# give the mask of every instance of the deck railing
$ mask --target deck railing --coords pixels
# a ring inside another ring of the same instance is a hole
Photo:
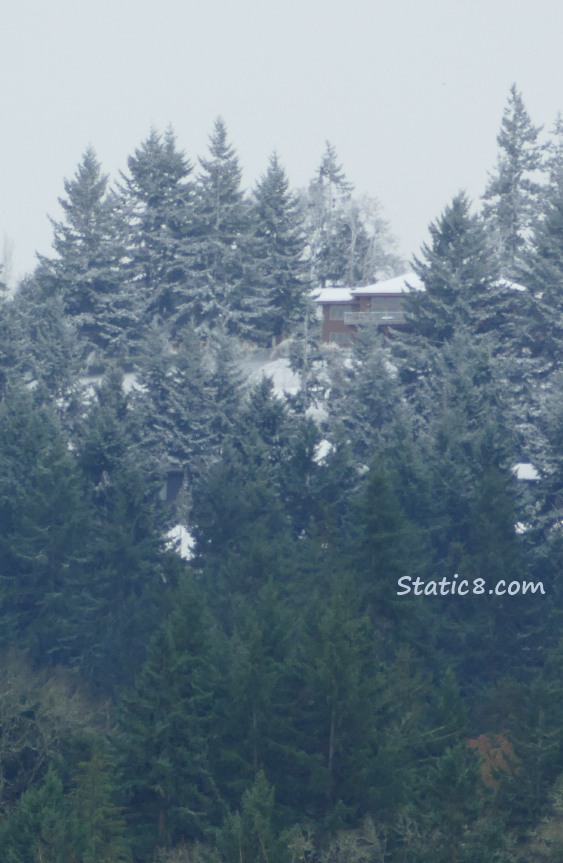
[[[404,323],[406,319],[404,310],[387,310],[389,311],[344,312],[344,323],[351,325],[357,325],[366,323],[383,324]]]

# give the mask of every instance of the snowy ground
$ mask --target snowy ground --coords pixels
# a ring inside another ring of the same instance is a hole
[[[301,386],[299,376],[291,370],[288,358],[279,358],[266,361],[258,367],[250,370],[248,375],[248,379],[251,384],[256,384],[260,382],[264,376],[272,378],[275,394],[281,397],[285,394],[294,395],[298,393]]]

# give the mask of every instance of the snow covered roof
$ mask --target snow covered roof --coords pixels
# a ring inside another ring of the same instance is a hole
[[[314,297],[317,303],[340,303],[351,302],[353,299],[351,289],[343,287],[330,287],[321,289],[315,293]]]
[[[540,475],[532,463],[516,463],[512,469],[518,480],[529,481],[536,481],[540,479]]]
[[[408,293],[412,290],[419,291],[425,290],[424,286],[420,278],[413,272],[409,272],[368,286],[350,289],[353,296],[394,295]]]

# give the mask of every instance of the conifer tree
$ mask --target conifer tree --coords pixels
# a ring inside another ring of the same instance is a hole
[[[180,468],[191,482],[199,475],[213,456],[213,449],[210,445],[209,432],[216,408],[212,400],[213,396],[210,380],[212,373],[204,353],[204,346],[201,337],[191,324],[186,324],[177,347],[174,351],[158,331],[151,334],[151,344],[155,348],[148,352],[140,378],[144,391],[137,396],[138,410],[144,414],[142,447],[154,458]]]
[[[256,341],[262,332],[265,341],[272,336],[278,340],[287,335],[304,314],[306,283],[305,278],[304,237],[295,198],[289,191],[289,182],[275,152],[270,160],[267,172],[261,179],[256,187],[254,201],[254,231],[253,254],[255,260],[252,291],[241,298],[246,309],[251,334]]]
[[[82,491],[81,481],[67,443],[52,412],[47,407],[36,407],[29,392],[15,390],[6,397],[0,407],[0,444],[3,455],[0,473],[0,518],[4,529],[0,546],[0,586],[3,639],[15,638],[20,646],[25,645],[33,657],[57,655],[60,648],[60,635],[66,613],[69,587],[77,572],[77,557],[83,535],[87,533],[91,513]]]
[[[124,224],[118,215],[115,197],[108,192],[107,177],[102,172],[93,149],[89,148],[85,153],[72,180],[65,180],[66,197],[58,199],[66,217],[60,222],[53,220],[53,247],[57,257],[51,259],[40,256],[40,266],[36,275],[45,296],[61,296],[65,311],[75,322],[85,353],[93,349],[104,355],[126,355],[130,329],[134,320],[133,304],[125,286],[121,267],[124,253]]]
[[[239,305],[248,290],[247,279],[249,219],[249,208],[241,187],[241,171],[235,151],[228,139],[226,126],[222,118],[218,118],[215,122],[209,145],[209,157],[200,159],[200,170],[196,190],[196,247],[194,265],[194,285],[191,301],[193,320],[197,328],[203,324],[210,329],[221,323],[229,332],[238,332],[238,324],[232,311]]]
[[[170,128],[163,136],[153,129],[148,137],[128,160],[128,175],[124,175],[121,188],[121,204],[129,226],[127,250],[130,259],[128,281],[130,290],[143,310],[143,322],[145,326],[153,319],[165,321],[171,333],[190,315],[191,284],[190,277],[193,260],[193,208],[194,186],[191,176],[192,167],[182,151],[178,150],[174,133]]]
[[[18,367],[24,379],[45,388],[50,398],[56,398],[64,416],[70,409],[78,390],[77,384],[84,347],[80,340],[78,318],[66,314],[64,299],[60,293],[45,298],[38,280],[33,277],[21,283],[12,305],[13,320],[20,343]]]
[[[353,187],[346,178],[342,165],[338,163],[335,149],[328,141],[316,177],[311,182],[304,202],[307,237],[310,246],[311,272],[312,281],[323,287],[329,284],[342,284],[347,269],[349,257],[349,244],[343,228],[342,209],[350,201]]]
[[[177,599],[177,608],[152,640],[147,660],[133,691],[124,696],[121,713],[121,789],[127,800],[137,852],[148,858],[156,846],[169,847],[179,842],[202,839],[208,829],[216,825],[223,811],[210,766],[208,748],[213,735],[213,693],[217,685],[213,647],[213,626],[199,592],[193,584],[184,584]]]
[[[537,141],[541,127],[534,126],[525,107],[521,93],[513,83],[504,113],[497,141],[500,150],[496,171],[490,178],[484,197],[483,214],[493,233],[497,259],[504,277],[515,278],[524,259],[530,231],[536,217],[541,188],[536,177],[542,168],[543,148]]]
[[[95,744],[89,758],[77,765],[72,791],[68,796],[68,805],[76,822],[73,852],[85,863],[129,863],[131,856],[129,845],[126,835],[126,824],[122,813],[114,801],[114,770],[108,757],[99,744]]]
[[[497,278],[497,271],[485,228],[480,218],[470,213],[470,202],[464,193],[459,193],[429,229],[432,243],[422,245],[422,258],[414,258],[414,270],[424,284],[425,292],[412,292],[408,297],[409,319],[415,331],[437,345],[451,338],[457,329],[465,327],[479,333],[490,329],[490,324],[487,320],[494,285]]]

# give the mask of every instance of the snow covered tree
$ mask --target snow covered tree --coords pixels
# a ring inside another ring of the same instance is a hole
[[[174,333],[179,325],[190,315],[191,289],[191,270],[193,263],[193,206],[194,186],[191,179],[192,167],[182,151],[177,149],[174,132],[169,128],[162,137],[154,128],[148,137],[128,160],[129,175],[123,177],[121,191],[123,208],[129,224],[127,251],[130,258],[129,268],[129,286],[144,311],[144,325],[155,319],[165,321],[169,330]]]
[[[490,178],[484,197],[483,214],[493,233],[497,258],[504,276],[514,278],[525,256],[530,231],[536,217],[541,190],[538,180],[538,172],[542,169],[543,147],[537,142],[541,127],[533,126],[521,94],[513,84],[503,118],[497,141],[500,149],[496,171]]]
[[[124,252],[124,225],[117,212],[116,199],[108,190],[107,176],[103,174],[93,149],[89,148],[85,153],[72,180],[64,180],[66,197],[58,199],[65,215],[63,221],[52,220],[54,234],[53,247],[58,257],[50,259],[40,256],[40,265],[35,275],[45,297],[60,296],[64,302],[65,311],[75,322],[85,356],[92,350],[105,356],[126,355],[134,314],[133,302],[125,287],[122,268]]]
[[[275,152],[270,160],[268,169],[257,185],[253,202],[254,228],[252,285],[240,299],[244,306],[241,310],[248,323],[250,337],[257,341],[262,337],[266,343],[273,337],[279,340],[290,332],[293,326],[304,314],[306,285],[304,251],[304,237],[296,200],[289,190],[289,182]]]
[[[65,304],[62,295],[44,296],[37,278],[32,277],[21,282],[11,307],[19,343],[19,358],[18,367],[25,379],[44,388],[49,398],[57,398],[57,407],[65,418],[76,408],[79,400],[77,381],[80,371],[84,344],[80,341],[77,324],[78,318],[65,314]]]
[[[554,185],[545,206],[542,220],[537,223],[531,242],[531,249],[522,275],[527,287],[533,292],[534,316],[527,327],[531,332],[531,346],[534,354],[542,358],[543,373],[560,368],[563,344],[563,181],[559,189]]]
[[[545,197],[549,202],[553,197],[557,198],[563,195],[563,115],[559,113],[556,119],[555,125],[548,143],[546,149],[547,154],[545,162],[545,167],[547,171],[547,184],[543,191]]]
[[[240,332],[235,310],[247,292],[248,262],[249,207],[241,187],[241,169],[234,149],[228,141],[226,125],[220,117],[215,122],[209,145],[209,158],[199,158],[201,169],[197,182],[195,211],[196,225],[196,244],[194,264],[194,284],[190,306],[195,327],[203,325],[211,329],[222,323],[229,332]]]
[[[408,297],[409,319],[414,331],[435,344],[440,344],[451,338],[457,329],[465,327],[477,332],[489,331],[490,300],[498,274],[493,253],[488,241],[486,230],[479,216],[471,214],[469,201],[464,193],[459,193],[430,228],[431,243],[422,245],[422,258],[414,258],[414,270],[425,286],[425,292],[412,292]]]
[[[323,287],[329,284],[338,284],[343,282],[349,259],[349,245],[342,229],[342,209],[350,200],[353,188],[352,184],[347,180],[342,167],[338,162],[335,149],[328,141],[320,166],[308,189],[303,201],[305,224],[310,253],[311,275],[313,281]]]
[[[176,349],[171,349],[161,332],[152,332],[147,358],[144,362],[140,377],[144,390],[135,396],[138,412],[143,416],[141,446],[149,452],[151,457],[179,468],[189,480],[199,475],[211,456],[209,437],[211,419],[214,413],[210,385],[210,370],[205,356],[201,337],[188,323],[183,329],[181,340]]]
[[[328,142],[319,168],[306,193],[300,197],[308,246],[312,282],[324,287],[328,284],[367,284],[384,275],[393,275],[402,266],[388,225],[382,217],[380,204],[377,200],[366,196],[359,198],[353,196],[353,186],[347,179],[341,166],[338,162],[334,147]]]

